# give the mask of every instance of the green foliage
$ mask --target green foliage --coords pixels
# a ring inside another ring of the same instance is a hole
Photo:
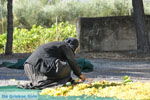
[[[131,13],[132,5],[132,1],[126,0],[102,0],[88,0],[83,2],[76,0],[14,0],[13,6],[14,18],[14,25],[15,27],[24,28],[30,29],[34,24],[48,27],[55,23],[57,22],[61,22],[70,21],[74,23],[78,17],[93,17],[112,16],[117,16],[130,15]],[[0,7],[0,17],[0,26],[1,28],[2,23],[1,19],[6,17],[6,5],[6,0],[1,0],[5,2],[1,2]],[[150,10],[149,2],[144,1],[145,14],[149,14]],[[3,23],[6,23],[6,20],[3,20]],[[6,27],[4,30],[6,31]]]
[[[1,2],[0,0],[0,33],[2,33],[6,32],[6,20],[7,22],[6,17],[6,12],[7,10],[6,1],[2,0]]]
[[[43,28],[45,27],[33,25],[31,29],[30,30],[26,29],[22,29],[16,28],[14,29],[14,33],[13,48],[13,52],[21,52],[19,53],[27,52],[31,52],[40,45],[48,42],[60,40],[59,41],[66,39],[68,37],[76,37],[76,34],[75,25],[72,25],[67,22],[60,22],[62,23],[52,25],[52,27],[48,28]],[[0,53],[3,53],[4,51],[4,46],[6,42],[6,34],[2,34],[1,36],[0,34]]]
[[[15,0],[13,4],[14,14],[14,26],[17,27],[22,28],[26,28],[28,29],[32,27],[32,25],[36,24],[37,26],[38,24],[37,25],[38,20],[39,20],[37,15],[39,14],[43,6],[44,6],[41,2],[41,0]]]
[[[55,23],[57,22],[62,22],[68,21],[75,22],[78,17],[94,17],[113,16],[119,16],[130,15],[131,13],[132,5],[132,1],[130,0],[88,0],[84,1],[76,0],[14,0],[13,3],[14,21],[14,25],[15,27],[24,28],[30,29],[34,24],[48,27]],[[5,23],[6,23],[4,19],[3,22],[2,22],[2,18],[5,19],[6,17],[7,6],[6,1],[8,0],[1,0],[0,5],[0,30],[1,28],[2,23]],[[146,14],[150,14],[150,4],[148,1],[144,1],[144,5],[145,11]],[[6,31],[6,27],[4,30]]]
[[[111,16],[117,16],[130,15],[129,10],[130,12],[131,7],[131,3],[128,3],[128,1],[122,1],[118,0],[114,2],[111,0],[88,0],[84,1],[76,0],[14,0],[13,6],[14,18],[14,27],[25,28],[30,29],[34,24],[36,25],[40,25],[46,27],[48,27],[57,22],[62,22],[69,21],[75,23],[76,19],[79,17],[92,17]],[[3,12],[6,12],[5,8],[4,10],[3,8]],[[6,14],[2,14],[5,16],[6,18]],[[0,14],[1,16],[1,11]]]
[[[123,15],[121,16],[126,15],[130,15],[131,13],[130,9],[131,11],[131,3],[130,3],[127,1],[122,2],[119,0],[118,1],[114,3],[115,8],[114,9],[113,15],[120,16],[118,15]]]
[[[144,2],[143,0],[144,4],[144,11],[146,15],[150,15],[150,1]]]
[[[0,37],[0,53],[4,52],[4,50],[6,42],[6,34],[1,34]]]
[[[125,76],[121,79],[123,79],[123,84],[130,83],[128,82],[133,82],[129,76]]]
[[[132,7],[131,0],[101,0],[87,0],[82,2],[79,0],[13,0],[13,5],[14,23],[14,27],[17,27],[14,32],[14,52],[30,52],[34,49],[39,45],[46,42],[56,40],[61,40],[68,36],[75,36],[75,26],[73,25],[60,24],[57,25],[53,23],[65,22],[68,21],[72,23],[76,23],[75,22],[78,17],[92,17],[113,16],[117,16],[130,15]],[[7,0],[0,0],[0,33],[2,33],[6,32],[6,26],[7,4]],[[1,35],[0,38],[0,53],[4,52],[4,49],[5,41],[2,39],[6,37],[6,36]],[[150,3],[145,1],[144,4],[145,12],[146,14],[150,14]],[[50,28],[43,28],[46,27],[51,27],[49,26],[54,25]],[[19,28],[23,28],[24,29],[19,29]],[[41,36],[43,37],[38,37]]]

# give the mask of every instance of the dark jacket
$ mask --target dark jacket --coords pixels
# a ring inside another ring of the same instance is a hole
[[[43,62],[46,59],[51,59],[51,57],[53,57],[59,59],[63,61],[67,61],[69,64],[75,75],[79,76],[81,75],[81,71],[80,68],[75,60],[75,56],[74,53],[70,47],[64,42],[52,42],[42,45],[36,49],[26,61],[25,63],[28,63],[34,66],[36,66],[39,61],[41,61],[41,58]],[[47,62],[50,63],[52,62]]]

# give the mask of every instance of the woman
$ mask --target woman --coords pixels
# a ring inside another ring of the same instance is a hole
[[[73,82],[73,80],[71,77],[71,69],[75,75],[81,79],[81,81],[85,81],[86,78],[85,77],[81,72],[80,68],[75,60],[75,51],[77,48],[79,44],[78,40],[74,38],[67,38],[66,40],[59,42],[59,41],[47,43],[40,46],[36,49],[26,61],[24,65],[24,69],[27,76],[31,81],[32,82],[21,87],[24,87],[22,88],[37,89],[42,89],[48,87],[64,84],[67,82]]]

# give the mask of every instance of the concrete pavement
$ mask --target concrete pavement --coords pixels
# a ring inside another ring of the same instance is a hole
[[[91,59],[87,59],[94,65],[94,70],[93,72],[83,73],[89,78],[91,78],[96,81],[97,80],[117,81],[121,81],[123,76],[127,75],[131,77],[133,81],[138,81],[149,82],[150,80],[150,61],[146,60],[127,60],[109,59],[104,59],[100,58],[94,59],[95,58]],[[1,67],[0,70],[0,86],[9,85],[15,85],[19,83],[19,82],[23,83],[28,82],[28,80],[24,72],[24,70],[12,69],[7,68],[5,67]],[[9,59],[11,60],[6,60],[8,61],[15,62],[18,60],[14,59]],[[0,59],[0,64],[4,61],[6,61],[5,59],[1,60]],[[75,78],[77,78],[74,75],[72,76]]]

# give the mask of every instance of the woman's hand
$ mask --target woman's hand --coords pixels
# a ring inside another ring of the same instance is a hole
[[[79,77],[81,80],[81,82],[84,82],[86,79],[85,75],[81,74]]]

